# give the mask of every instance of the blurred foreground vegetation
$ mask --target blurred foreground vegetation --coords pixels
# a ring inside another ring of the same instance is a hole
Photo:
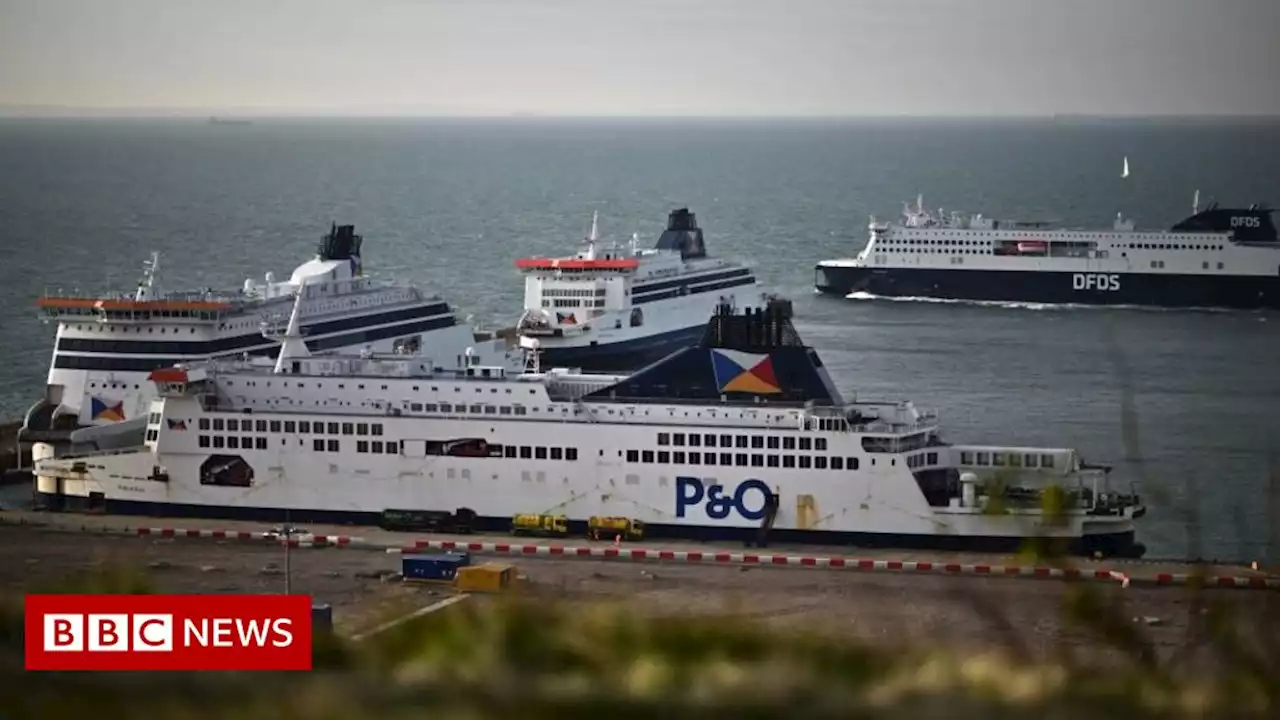
[[[1053,666],[1017,662],[1006,656],[958,657],[912,651],[885,652],[813,635],[779,634],[731,620],[638,621],[605,607],[588,613],[564,610],[543,599],[466,602],[404,624],[358,644],[328,636],[317,638],[316,671],[309,673],[25,673],[22,668],[21,602],[12,598],[3,609],[0,641],[7,647],[0,670],[0,718],[232,718],[248,720],[448,717],[534,719],[722,718],[1064,718],[1269,717],[1280,691],[1279,614],[1269,611],[1254,630],[1266,639],[1247,643],[1211,602],[1202,606],[1207,641],[1220,663],[1221,673],[1191,677],[1155,660],[1137,627],[1086,585],[1073,588],[1066,611],[1131,660],[1121,672],[1064,659]],[[106,570],[53,591],[96,592],[149,592],[145,576],[131,572]]]

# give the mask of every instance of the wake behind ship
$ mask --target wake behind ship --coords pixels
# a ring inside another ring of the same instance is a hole
[[[561,372],[512,374],[471,360],[458,367],[405,356],[310,357],[298,334],[296,310],[277,362],[214,361],[152,372],[158,395],[150,407],[144,444],[127,450],[38,460],[37,497],[48,508],[255,519],[378,524],[390,514],[441,513],[464,518],[476,530],[507,531],[519,517],[560,515],[570,532],[584,533],[592,518],[628,518],[645,526],[647,536],[741,540],[1000,550],[1017,549],[1027,537],[1053,537],[1082,553],[1141,554],[1133,524],[1145,511],[1136,495],[1112,489],[1108,468],[1084,463],[1075,449],[953,444],[942,439],[935,415],[918,411],[909,401],[847,401],[835,387],[816,351],[804,344],[790,321],[790,304],[773,300],[762,311],[740,312],[724,304],[705,325],[702,340],[629,376],[567,375]],[[1048,492],[1061,493],[1053,516],[1043,509]]]
[[[1165,231],[1135,231],[1133,222],[1119,215],[1111,229],[1056,229],[1051,223],[995,220],[981,216],[927,211],[918,197],[915,209],[904,205],[903,220],[897,223],[870,222],[870,242],[855,258],[820,261],[815,269],[815,288],[823,293],[845,296],[857,293],[896,298],[930,298],[983,301],[1199,308],[1280,309],[1280,245],[1270,209],[1256,205],[1245,208],[1222,208],[1214,204],[1200,210],[1197,195],[1192,214]]]

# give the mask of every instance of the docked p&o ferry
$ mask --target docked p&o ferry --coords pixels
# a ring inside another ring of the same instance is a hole
[[[570,258],[523,258],[516,263],[525,275],[525,309],[517,328],[521,348],[540,354],[543,364],[594,371],[630,371],[698,341],[707,320],[718,305],[727,304],[744,309],[762,307],[768,297],[761,293],[752,269],[736,262],[708,257],[702,229],[697,226],[695,214],[684,208],[670,212],[668,224],[654,248],[640,249],[634,236],[629,247],[601,246],[596,214],[583,250]]]
[[[1270,209],[1255,204],[1246,208],[1199,207],[1198,192],[1192,214],[1165,231],[1135,231],[1133,221],[1119,215],[1111,229],[1064,229],[1047,222],[1003,221],[976,215],[927,211],[919,197],[914,208],[905,205],[900,223],[870,222],[870,242],[855,258],[821,261],[814,270],[817,291],[844,296],[860,293],[878,297],[951,299],[980,301],[1246,309],[1280,308],[1280,245]]]
[[[279,345],[261,335],[262,323],[282,325],[297,298],[301,298],[302,330],[311,351],[363,350],[417,354],[444,347],[457,352],[474,343],[471,329],[458,324],[454,309],[445,301],[409,285],[379,282],[365,274],[361,238],[351,225],[333,226],[321,241],[316,256],[298,266],[287,280],[277,281],[269,271],[261,283],[248,278],[239,290],[217,291],[213,289],[164,292],[156,285],[159,256],[154,253],[135,292],[130,295],[64,295],[40,297],[37,304],[45,321],[58,324],[45,395],[28,412],[20,438],[25,442],[67,442],[71,431],[81,428],[126,424],[131,427],[144,417],[154,388],[147,379],[151,370],[214,357],[273,355]]]
[[[772,301],[763,311],[744,312],[722,305],[704,325],[703,339],[629,376],[515,373],[469,361],[459,367],[402,356],[308,357],[292,321],[277,362],[220,360],[154,370],[149,377],[156,388],[141,446],[104,453],[39,458],[35,469],[38,498],[49,509],[281,520],[378,524],[388,516],[437,513],[470,518],[469,526],[480,531],[508,531],[517,515],[562,516],[570,532],[585,532],[594,516],[642,521],[648,536],[995,550],[1015,549],[1028,537],[1054,537],[1084,553],[1141,555],[1133,531],[1144,510],[1137,495],[1113,488],[1108,467],[1085,464],[1075,449],[952,444],[942,439],[936,416],[903,401],[850,401],[840,396],[816,351],[804,344],[790,322],[790,303]]]

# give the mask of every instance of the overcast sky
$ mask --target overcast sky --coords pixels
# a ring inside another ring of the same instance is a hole
[[[52,105],[104,108],[174,108],[327,114],[761,115],[984,115],[1082,113],[1163,114],[1280,113],[1280,0],[0,0],[0,105]]]

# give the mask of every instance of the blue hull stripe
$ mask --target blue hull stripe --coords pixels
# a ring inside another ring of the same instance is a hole
[[[382,340],[422,333],[455,325],[457,320],[452,314],[442,317],[418,321],[387,327],[351,332],[327,338],[318,338],[307,342],[308,348],[314,352],[371,343]],[[159,356],[153,357],[118,357],[95,355],[70,355],[56,353],[54,367],[66,369],[147,372],[160,367],[169,367],[181,362],[186,362],[191,359]],[[266,341],[271,344],[248,350],[250,355],[275,357],[280,345]],[[218,353],[224,356],[236,353]]]
[[[163,356],[198,355],[214,355],[237,352],[263,344],[264,340],[260,334],[254,333],[209,341],[109,340],[82,338],[63,338],[58,341],[57,350],[69,352],[82,352],[120,354],[153,354]],[[451,309],[443,302],[426,305],[303,325],[303,331],[310,336],[326,335],[393,323],[400,323],[451,314]]]
[[[769,543],[840,545],[874,548],[929,549],[1004,553],[1017,551],[1024,542],[1019,538],[974,536],[973,537],[788,530],[772,530],[768,536]],[[286,522],[286,511],[276,508],[216,506],[105,500],[105,507],[92,511],[128,515],[238,520],[278,524]],[[755,542],[759,532],[757,528],[743,528],[662,524],[646,524],[646,538],[709,541]],[[287,512],[289,523],[303,523],[376,526],[381,518],[378,512],[366,512],[295,509]],[[1077,542],[1072,548],[1073,552],[1090,555],[1096,550],[1106,552],[1134,547],[1133,532],[1089,537],[1088,542]],[[76,512],[89,510],[86,499],[81,497],[60,497],[49,493],[38,493],[37,504],[46,509]],[[473,524],[474,531],[486,533],[508,533],[510,528],[511,517],[477,517]],[[585,521],[570,521],[570,532],[580,537],[585,536]]]
[[[1032,271],[961,270],[910,268],[824,267],[820,265],[815,268],[815,288],[821,292],[843,296],[857,291],[885,297],[921,297],[978,301],[1062,304],[1144,306],[1181,308],[1280,309],[1280,265],[1271,276],[1150,274],[1138,273],[1087,273]]]
[[[730,288],[757,284],[754,276],[746,276],[723,280],[707,285],[701,285],[697,287],[683,286],[664,291],[637,293],[633,294],[632,305],[640,305],[652,302],[679,297],[683,295],[695,295],[713,292]]]

